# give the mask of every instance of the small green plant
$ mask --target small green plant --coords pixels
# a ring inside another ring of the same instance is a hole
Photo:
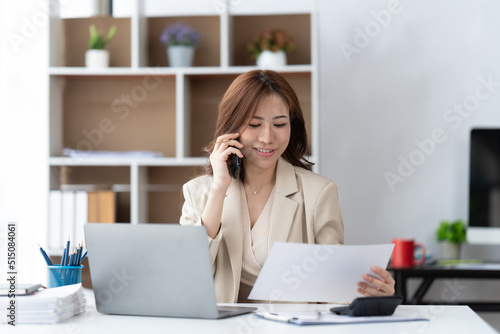
[[[116,30],[116,26],[114,25],[109,29],[108,35],[104,38],[102,33],[97,31],[95,25],[91,24],[89,28],[90,32],[89,49],[95,49],[99,50],[104,49],[107,43],[112,39],[115,34]]]
[[[436,236],[438,241],[447,241],[451,243],[456,243],[460,244],[466,241],[466,227],[465,223],[461,220],[456,220],[452,222],[443,219],[440,223],[439,227],[436,232]]]

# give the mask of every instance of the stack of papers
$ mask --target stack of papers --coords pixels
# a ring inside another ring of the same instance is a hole
[[[30,295],[24,295],[16,296],[15,301],[15,324],[53,324],[67,319],[73,316],[84,312],[86,307],[86,299],[81,284],[76,284],[60,287],[40,290]],[[0,296],[0,309],[6,310],[12,299],[7,296]],[[11,320],[4,316],[0,318],[0,324],[4,324]]]

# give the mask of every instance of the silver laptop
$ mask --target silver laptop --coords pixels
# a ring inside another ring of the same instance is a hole
[[[138,225],[91,223],[84,226],[90,271],[97,309],[101,313],[113,314],[218,319],[252,312],[257,309],[252,307],[218,307],[216,302],[212,270],[205,227],[195,226],[183,226],[176,224],[142,224]]]

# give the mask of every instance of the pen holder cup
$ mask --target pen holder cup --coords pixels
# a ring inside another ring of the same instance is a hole
[[[66,266],[55,265],[51,266],[48,266],[48,288],[52,288],[57,287],[74,284],[81,283],[82,277],[82,273],[83,265],[77,266]]]

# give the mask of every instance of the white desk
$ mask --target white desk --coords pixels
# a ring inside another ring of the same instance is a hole
[[[472,333],[491,334],[498,333],[484,321],[467,306],[424,306],[402,305],[397,308],[396,312],[432,319],[428,321],[370,324],[300,326],[261,319],[251,314],[219,320],[210,320],[128,316],[104,315],[97,313],[93,304],[93,300],[89,300],[89,304],[86,312],[56,325],[35,325],[1,326],[0,333],[74,334],[125,333],[166,333],[239,334],[270,333],[274,334],[285,333],[362,333],[379,334],[399,333],[403,334],[418,333],[455,333]],[[330,306],[326,305],[302,304],[258,304],[259,310],[274,311],[287,311],[328,310]]]

